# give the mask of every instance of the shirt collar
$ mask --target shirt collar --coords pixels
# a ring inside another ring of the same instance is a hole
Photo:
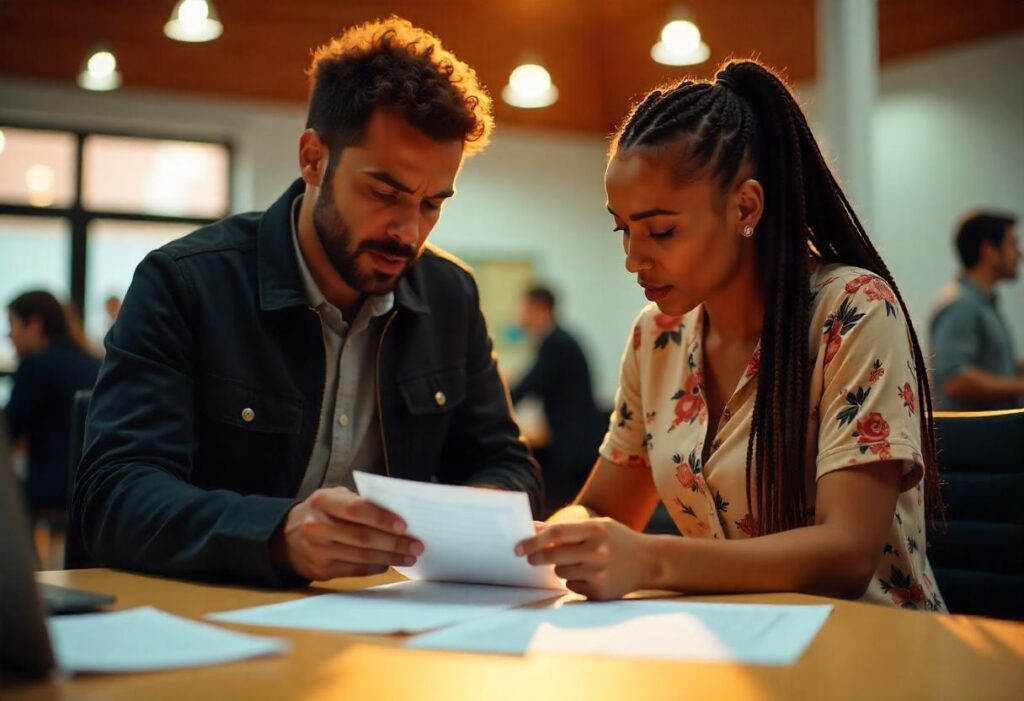
[[[972,279],[966,275],[962,275],[959,279],[960,284],[962,289],[979,301],[989,304],[995,304],[997,299],[996,292],[987,292],[976,283]]]
[[[330,305],[316,283],[304,259],[299,245],[296,225],[298,210],[304,195],[299,193],[293,200],[291,206],[291,227],[293,246],[305,294],[311,307],[318,310],[323,305]],[[363,306],[372,317],[382,316],[390,311],[394,305],[394,294],[392,290],[382,295],[369,295],[364,302]]]

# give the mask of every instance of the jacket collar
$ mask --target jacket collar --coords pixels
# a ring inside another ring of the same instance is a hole
[[[292,307],[309,305],[292,242],[292,201],[304,191],[305,185],[301,179],[297,179],[260,218],[257,239],[257,259],[259,300],[261,311],[271,311]],[[417,287],[409,279],[419,264],[415,264],[400,280],[395,289],[395,306],[415,313],[426,314],[430,311]]]

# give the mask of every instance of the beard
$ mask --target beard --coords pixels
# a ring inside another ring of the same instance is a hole
[[[366,240],[354,245],[350,228],[335,205],[329,181],[325,178],[325,183],[320,189],[313,211],[314,229],[329,260],[338,274],[350,288],[364,295],[379,295],[391,292],[417,258],[420,252],[411,245],[404,245],[392,239],[380,240]],[[391,256],[405,257],[409,260],[400,272],[392,274],[372,269],[360,269],[359,257],[371,251]]]

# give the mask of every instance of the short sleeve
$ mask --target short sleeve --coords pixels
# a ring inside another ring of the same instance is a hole
[[[962,298],[954,301],[936,315],[931,327],[931,346],[934,357],[934,366],[937,383],[941,385],[947,380],[959,374],[966,367],[977,363],[980,352],[979,341],[977,310],[968,300]]]
[[[907,322],[891,289],[885,281],[873,275],[861,275],[837,284],[839,294],[831,294],[821,303],[828,305],[821,335],[819,353],[823,354],[822,391],[818,408],[819,422],[816,480],[829,472],[853,466],[891,460],[904,462],[901,491],[913,488],[923,476],[917,379]]]
[[[641,390],[640,356],[643,324],[641,314],[635,321],[622,356],[618,387],[615,400],[615,408],[611,415],[607,432],[599,450],[601,457],[623,467],[649,469],[649,465]]]

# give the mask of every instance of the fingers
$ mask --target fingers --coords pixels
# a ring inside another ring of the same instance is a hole
[[[364,499],[347,489],[338,487],[317,490],[309,498],[311,510],[321,512],[339,521],[362,524],[378,530],[398,535],[406,532],[407,524],[395,514]]]
[[[589,540],[603,538],[606,531],[605,519],[594,519],[586,521],[554,524],[545,529],[540,533],[517,544],[515,551],[517,555],[528,556],[545,549],[550,548],[584,543]]]
[[[575,565],[589,562],[598,563],[603,565],[607,564],[608,548],[602,543],[588,540],[581,543],[546,548],[535,552],[528,556],[528,560],[531,565]]]

